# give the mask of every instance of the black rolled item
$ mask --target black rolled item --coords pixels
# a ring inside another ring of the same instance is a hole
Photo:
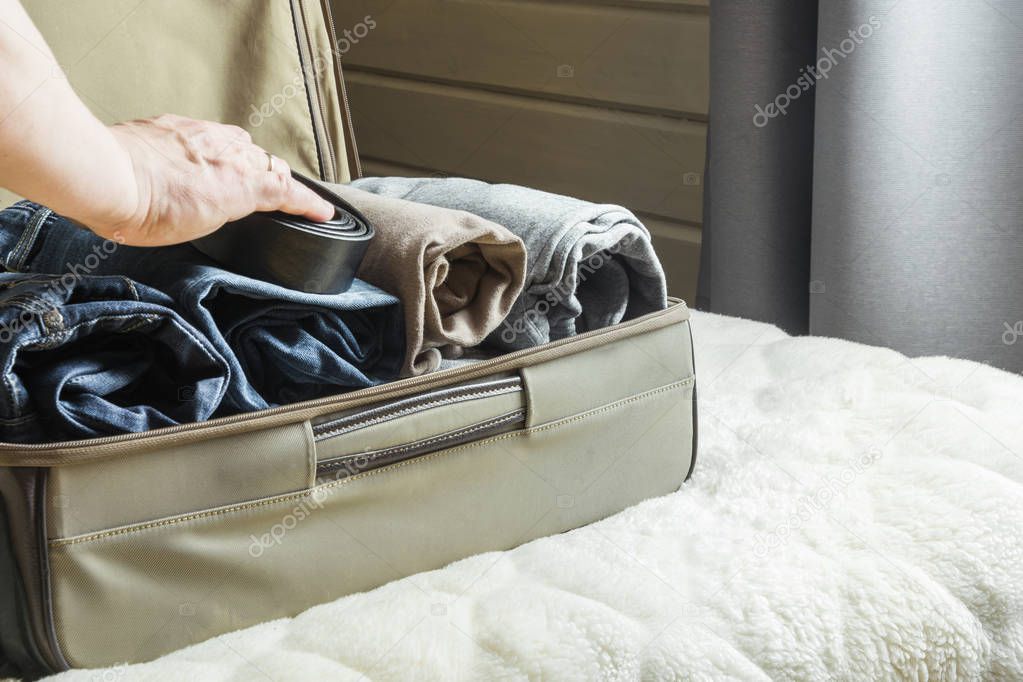
[[[230,271],[308,293],[325,294],[343,293],[350,287],[375,231],[372,226],[361,213],[338,195],[308,177],[293,171],[292,176],[334,205],[337,212],[331,220],[320,223],[282,212],[260,212],[227,224],[208,236],[193,241],[192,245]]]

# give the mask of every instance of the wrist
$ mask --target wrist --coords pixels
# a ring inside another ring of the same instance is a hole
[[[115,126],[105,126],[101,124],[95,138],[95,145],[91,153],[95,168],[95,177],[100,179],[100,183],[87,182],[84,186],[92,186],[90,193],[73,196],[74,205],[62,212],[101,237],[123,241],[123,233],[131,225],[139,223],[138,212],[143,203],[140,197],[140,186],[130,147],[132,140]]]

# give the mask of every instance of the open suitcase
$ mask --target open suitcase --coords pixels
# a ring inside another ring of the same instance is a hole
[[[0,444],[0,649],[8,670],[32,677],[65,669],[144,661],[222,633],[283,616],[480,552],[504,549],[593,522],[649,497],[676,491],[694,468],[696,443],[695,380],[687,307],[674,299],[666,310],[593,332],[452,369],[331,397],[228,418],[120,436],[33,446]],[[25,5],[50,42],[83,99],[106,121],[170,112],[240,124],[299,171],[330,181],[346,182],[360,173],[328,3],[320,0],[177,0],[169,2],[26,0]]]

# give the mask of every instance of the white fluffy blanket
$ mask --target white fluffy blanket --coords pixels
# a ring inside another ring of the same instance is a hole
[[[910,360],[894,352],[835,340],[789,337],[771,326],[705,314],[694,314],[702,440],[695,477],[678,493],[649,501],[595,525],[508,551],[478,556],[310,610],[301,615],[220,637],[148,664],[66,674],[60,680],[544,680],[1023,680],[1023,379],[978,364],[941,358]]]

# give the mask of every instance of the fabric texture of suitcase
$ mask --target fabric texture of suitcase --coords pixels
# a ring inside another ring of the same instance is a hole
[[[0,444],[0,660],[23,675],[146,660],[228,631],[299,612],[311,606],[478,553],[505,549],[598,520],[645,499],[674,491],[691,475],[696,455],[696,392],[688,309],[673,299],[667,309],[607,328],[445,370],[332,397],[216,420],[118,436],[40,445]],[[297,169],[331,182],[345,182],[360,175],[327,2],[304,0],[231,3],[206,0],[143,4],[124,18],[119,3],[31,0],[25,3],[85,99],[110,121],[170,111],[242,125]]]

